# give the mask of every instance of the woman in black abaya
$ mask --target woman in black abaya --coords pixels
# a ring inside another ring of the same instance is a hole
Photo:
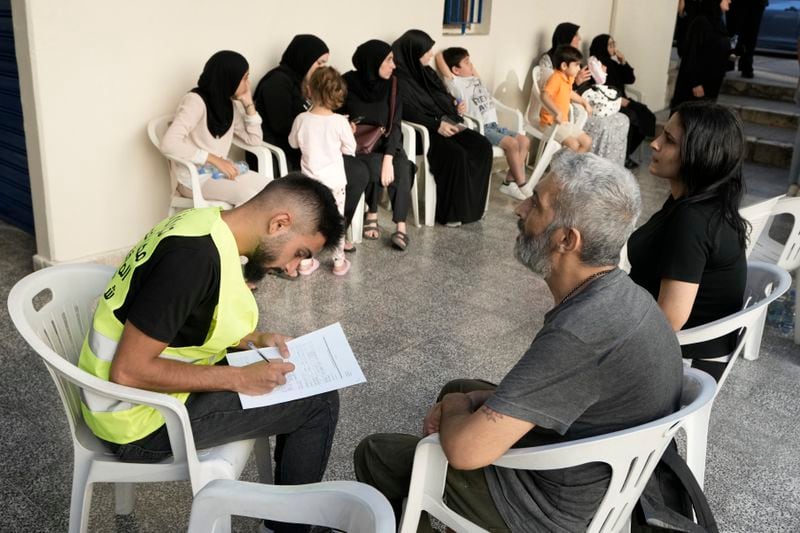
[[[409,30],[392,44],[403,107],[403,118],[423,125],[429,130],[431,142],[428,158],[436,183],[437,198],[436,219],[439,223],[454,226],[479,220],[483,216],[492,166],[492,147],[488,140],[477,132],[459,127],[463,120],[454,101],[435,72],[428,64],[432,57],[433,39],[421,30]]]
[[[730,6],[730,0],[702,0],[696,10],[697,12],[690,24],[682,41],[678,45],[681,57],[681,61],[674,94],[670,106],[673,111],[681,102],[701,100],[717,100],[730,56],[730,42],[723,19],[723,13],[727,12]]]

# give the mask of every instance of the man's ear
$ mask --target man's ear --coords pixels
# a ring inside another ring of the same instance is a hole
[[[279,212],[270,218],[267,225],[267,233],[272,236],[283,234],[291,229],[292,223],[293,222],[291,214],[284,212]]]
[[[578,230],[574,228],[559,228],[559,229],[556,235],[557,241],[556,245],[559,252],[564,253],[577,251],[580,247],[582,243],[582,236]]]

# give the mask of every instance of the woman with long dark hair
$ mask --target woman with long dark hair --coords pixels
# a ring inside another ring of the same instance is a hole
[[[433,57],[432,49],[434,42],[430,36],[421,30],[409,30],[392,44],[403,108],[403,118],[423,125],[429,130],[431,143],[428,160],[435,178],[437,195],[436,210],[436,219],[439,223],[454,226],[479,220],[484,212],[492,163],[492,146],[485,137],[474,131],[462,128],[463,119],[453,99],[434,70],[428,65]]]
[[[389,44],[379,40],[370,40],[358,46],[351,60],[356,69],[343,74],[348,88],[346,100],[341,112],[348,114],[353,119],[360,118],[360,124],[380,127],[386,130],[370,153],[357,154],[356,158],[365,163],[371,177],[364,194],[368,208],[364,228],[364,238],[375,239],[381,237],[377,214],[380,193],[383,187],[388,189],[396,230],[390,237],[393,247],[402,251],[406,249],[409,242],[406,226],[406,220],[411,200],[410,190],[413,180],[413,165],[403,151],[401,126],[402,112],[401,96],[397,92],[397,81],[393,74],[395,68],[393,52]]]
[[[262,126],[264,141],[282,148],[285,153],[290,171],[300,169],[300,151],[291,147],[287,141],[295,118],[301,113],[309,109],[311,105],[308,92],[308,82],[315,70],[327,63],[330,54],[327,45],[318,37],[306,33],[295,36],[285,50],[278,66],[267,72],[258,83],[254,95],[256,108],[263,118]],[[368,181],[368,173],[363,163],[350,156],[344,156],[345,171],[347,180],[345,208],[345,216],[348,226]],[[345,251],[353,249],[347,245]],[[249,159],[251,166],[256,162]]]
[[[633,168],[639,165],[631,160],[630,156],[646,137],[654,136],[656,118],[652,111],[644,104],[631,99],[627,94],[625,88],[626,84],[633,84],[636,79],[633,67],[627,61],[624,55],[616,46],[616,42],[610,34],[600,34],[593,39],[590,48],[590,55],[597,58],[606,68],[607,77],[605,84],[615,89],[622,98],[620,112],[627,116],[630,122],[630,127],[628,133],[625,164],[626,168]]]
[[[701,0],[695,9],[695,14],[678,46],[681,59],[675,90],[670,106],[673,110],[683,102],[703,99],[715,101],[719,94],[730,56],[730,41],[722,15],[729,10],[731,0]]]
[[[649,170],[652,175],[668,180],[671,193],[660,210],[632,234],[628,244],[628,255],[631,265],[630,278],[651,293],[676,331],[704,324],[724,317],[740,310],[747,277],[745,249],[749,226],[739,213],[743,190],[742,166],[744,150],[744,138],[740,120],[730,110],[712,102],[687,102],[677,108],[665,126],[663,133],[652,142],[653,155]],[[694,359],[694,365],[719,378],[726,363],[699,361],[728,355],[735,344],[735,334],[683,348],[684,357]]]
[[[235,51],[221,51],[216,53],[207,61],[196,86],[182,98],[172,122],[162,138],[159,148],[165,154],[175,156],[192,162],[199,166],[209,164],[216,168],[222,176],[218,179],[212,179],[212,173],[201,174],[201,191],[205,199],[222,201],[235,205],[240,205],[262,190],[269,181],[267,177],[252,171],[241,172],[236,164],[226,159],[234,136],[251,145],[261,143],[261,119],[254,106],[250,88],[248,61]],[[192,198],[191,182],[188,170],[178,165],[170,164],[178,183],[177,190],[183,196]]]

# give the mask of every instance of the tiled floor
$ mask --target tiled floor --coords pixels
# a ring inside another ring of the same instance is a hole
[[[385,239],[359,244],[350,275],[340,280],[323,267],[312,278],[293,283],[271,278],[262,283],[256,294],[262,314],[259,326],[296,335],[340,320],[369,381],[341,392],[342,414],[326,479],[353,479],[351,452],[361,437],[376,431],[418,432],[423,414],[444,381],[468,375],[497,381],[525,350],[553,302],[545,285],[513,260],[512,247],[516,231],[513,210],[516,202],[498,193],[496,176],[489,213],[484,221],[459,228],[411,228],[411,247],[405,255],[391,250]],[[800,437],[800,402],[795,391],[800,380],[800,349],[769,326],[758,362],[739,361],[714,407],[710,434],[706,490],[723,532],[800,531],[800,458],[795,449]],[[0,455],[0,530],[30,532],[67,530],[70,494],[72,451],[65,418],[51,381],[43,366],[12,328],[4,304],[0,308],[0,432],[4,453]],[[91,531],[160,532],[185,530],[192,497],[186,482],[138,485],[135,512],[127,517],[114,517],[110,486],[97,485],[92,506]],[[30,236],[0,223],[0,300],[5,301],[12,283],[29,272],[35,244]],[[783,193],[785,176],[780,172],[764,173],[749,167],[748,177],[754,197]],[[639,171],[646,206],[644,218],[657,209],[666,196],[666,183]],[[238,519],[235,530],[253,531],[254,521]],[[244,478],[255,480],[255,469],[251,463]],[[388,224],[386,213],[381,212],[381,224]]]

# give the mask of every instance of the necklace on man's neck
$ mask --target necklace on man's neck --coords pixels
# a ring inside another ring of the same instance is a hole
[[[571,290],[567,294],[561,301],[558,305],[561,305],[583,287],[590,282],[607,274],[616,269],[614,268],[611,269],[597,272],[587,277]]]

